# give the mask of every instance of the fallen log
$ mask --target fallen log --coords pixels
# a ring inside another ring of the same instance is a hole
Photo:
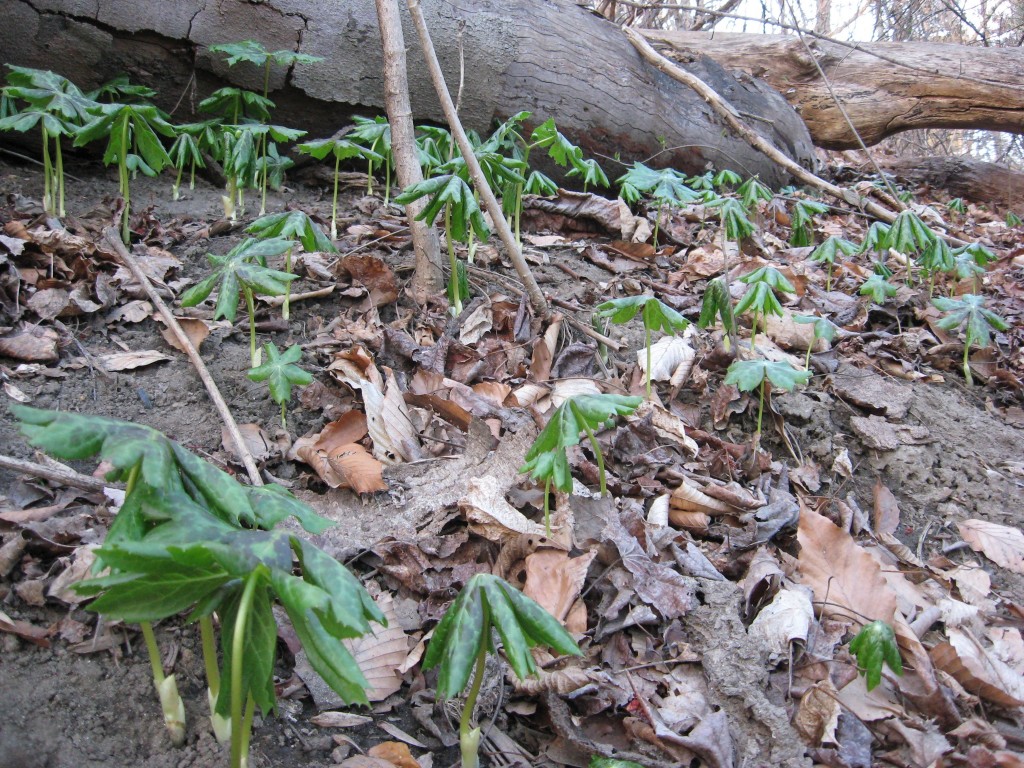
[[[177,108],[174,118],[184,120],[197,101],[225,82],[262,91],[262,71],[246,64],[230,68],[206,49],[212,44],[257,39],[270,50],[286,49],[325,58],[318,64],[271,70],[271,97],[277,105],[273,119],[327,136],[345,124],[353,113],[382,112],[384,90],[380,39],[373,0],[267,0],[258,3],[233,0],[183,0],[127,4],[116,0],[49,0],[45,3],[5,0],[7,15],[0,29],[0,48],[9,63],[56,70],[87,87],[122,73],[159,90],[165,109]],[[467,127],[486,133],[495,122],[525,109],[533,112],[538,123],[553,116],[562,131],[591,155],[617,155],[623,163],[655,157],[655,165],[669,165],[692,173],[725,166],[776,185],[788,181],[788,174],[728,130],[698,95],[644,63],[616,26],[567,0],[453,0],[424,8],[447,82],[455,91],[464,70],[460,116]],[[783,98],[764,82],[734,77],[712,60],[694,63],[694,72],[744,113],[753,116],[752,125],[783,153],[805,167],[814,166],[813,144],[801,120]],[[421,52],[410,46],[409,77],[413,115],[419,121],[443,122],[443,115],[426,73]],[[602,162],[613,179],[624,167],[610,159]],[[406,39],[416,39],[406,12],[402,11]]]
[[[648,40],[671,48],[674,58],[686,64],[708,57],[731,69],[738,69],[756,78],[765,80],[786,97],[805,122],[816,145],[828,149],[857,149],[856,138],[839,110],[817,67],[824,71],[862,140],[869,146],[902,131],[925,128],[977,129],[1024,133],[1024,60],[1018,48],[967,47],[959,45],[923,42],[842,44],[805,36],[808,48],[797,36],[641,30]]]

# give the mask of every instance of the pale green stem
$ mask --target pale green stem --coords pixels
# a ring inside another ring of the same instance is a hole
[[[47,213],[54,213],[54,208],[53,173],[49,145],[49,134],[45,127],[42,127],[42,146],[44,170],[44,185],[43,198],[44,208]]]
[[[600,494],[602,496],[607,492],[605,468],[603,456],[594,434],[586,422],[581,420],[583,428],[587,435],[595,455],[599,471]]]
[[[127,165],[128,143],[128,121],[124,119],[121,139],[121,153],[119,159],[119,180],[121,188],[121,193],[124,200],[124,209],[122,215],[122,239],[126,246],[130,244],[130,231],[129,227],[130,215],[130,205],[129,178]]]
[[[260,357],[257,352],[255,310],[253,294],[249,287],[243,286],[242,290],[245,297],[247,309],[249,313],[250,337],[250,350],[252,367],[258,367],[260,364]]]
[[[177,201],[179,198],[180,187],[183,175],[184,165],[181,165],[177,170],[176,179],[172,186],[172,200]]]
[[[332,240],[337,238],[337,206],[339,182],[339,176],[340,156],[336,152],[335,157],[334,181],[332,201],[331,230],[331,236]]]
[[[384,205],[386,206],[389,204],[391,187],[391,164],[390,159],[385,159],[385,175],[386,181],[385,186]]]
[[[965,339],[965,343],[963,361],[963,369],[965,376],[966,382],[968,386],[973,386],[973,379],[970,368],[969,361],[969,353],[971,340],[969,336]]]
[[[544,494],[544,515],[546,536],[550,538],[551,536],[550,511],[550,503],[549,499],[550,495],[551,479],[549,476],[545,481]]]
[[[646,359],[647,364],[646,369],[646,398],[650,401],[652,390],[652,362],[651,333],[650,328],[645,324]]]
[[[219,694],[220,682],[220,674],[217,662],[216,640],[211,616],[202,616],[199,621],[204,663],[208,686],[215,696]]]
[[[762,431],[762,422],[764,399],[764,392],[765,384],[763,380],[762,380],[759,391],[759,403],[757,427],[755,438],[755,442],[758,442]]]
[[[812,348],[818,337],[816,335],[808,346],[806,354],[805,363],[805,370],[809,370],[809,363],[812,351]]]
[[[460,291],[454,243],[451,234],[451,203],[445,205],[445,229],[451,273],[450,278],[453,288],[452,293],[454,297],[453,307],[454,313],[457,317],[462,311],[462,297]]]
[[[66,215],[65,206],[65,193],[62,154],[60,139],[60,134],[54,136],[56,166],[55,169],[56,182],[58,191],[58,216],[62,218]]]
[[[479,748],[480,734],[479,729],[471,728],[472,715],[482,682],[485,670],[486,652],[486,646],[482,646],[477,656],[474,679],[464,705],[460,722],[460,747],[462,762],[462,768],[478,768],[479,762]],[[484,626],[486,632],[490,632],[490,622],[485,619]]]
[[[244,733],[245,717],[249,712],[243,713],[242,678],[248,620],[255,592],[261,573],[258,568],[247,577],[235,619],[234,632],[232,640],[231,689],[231,717],[232,727],[231,764],[232,768],[242,768],[245,761],[244,750],[249,742]]]
[[[284,320],[289,320],[290,316],[290,302],[291,282],[286,283],[286,289],[282,307],[282,316]],[[292,250],[290,247],[285,254],[285,267],[284,271],[288,274],[292,274],[291,270],[292,258]]]
[[[157,687],[164,681],[165,676],[162,665],[160,652],[155,637],[151,622],[140,622],[140,626],[150,660],[154,681]]]
[[[368,180],[367,195],[372,195],[373,187],[373,175],[374,165],[372,160],[368,160]]]

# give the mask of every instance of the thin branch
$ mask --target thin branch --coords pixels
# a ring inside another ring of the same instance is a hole
[[[107,482],[91,476],[82,474],[62,465],[44,465],[39,463],[18,459],[4,455],[0,455],[0,468],[19,473],[48,480],[62,485],[81,489],[90,492],[102,493],[106,487],[119,487],[119,484]]]
[[[548,304],[519,248],[502,212],[500,205],[485,178],[457,114],[449,92],[418,0],[407,0],[408,7],[418,33],[432,81],[441,103],[447,122],[464,158],[475,188],[479,194],[511,261],[524,285],[532,307],[539,316],[546,317],[551,313]]]
[[[108,227],[103,232],[105,243],[112,249],[143,287],[147,295],[193,364],[224,424],[253,485],[260,486],[264,484],[255,461],[248,449],[237,424],[218,388],[196,349],[135,259],[125,247],[116,229]]]

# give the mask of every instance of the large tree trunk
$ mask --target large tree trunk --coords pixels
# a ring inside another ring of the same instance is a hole
[[[954,197],[961,197],[975,202],[995,204],[1000,212],[1011,210],[1021,214],[1020,202],[1024,193],[1024,174],[993,163],[961,157],[881,157],[876,159],[883,171],[890,173],[901,183],[908,186],[925,186],[944,190]],[[875,172],[871,164],[864,162],[855,167],[856,172],[871,175]]]
[[[763,78],[781,92],[801,115],[817,145],[829,149],[854,149],[859,145],[817,68],[821,67],[866,146],[901,131],[924,128],[964,128],[1024,133],[1024,59],[1019,48],[969,47],[935,43],[857,43],[856,48],[806,37],[813,59],[800,39],[795,36],[680,32],[642,30],[650,42],[670,47],[675,58],[684,62],[710,57],[726,67],[739,69],[757,78]]]
[[[0,47],[7,62],[56,70],[85,86],[123,72],[160,89],[166,108],[183,99],[178,113],[225,81],[261,90],[260,74],[244,64],[231,70],[205,49],[212,44],[256,38],[270,50],[287,49],[324,57],[324,62],[273,72],[271,97],[278,103],[274,121],[332,134],[356,111],[379,110],[383,103],[382,59],[373,0],[184,0],[128,3],[115,0],[0,0],[5,22],[0,28]],[[428,19],[449,85],[454,92],[459,81],[459,40],[465,55],[465,83],[460,112],[466,126],[485,133],[495,122],[522,110],[531,110],[537,123],[553,116],[561,130],[591,154],[618,155],[623,162],[649,159],[691,172],[728,167],[779,184],[786,176],[762,155],[728,132],[699,96],[644,63],[615,26],[567,0],[452,0],[427,4]],[[809,167],[813,164],[813,147],[803,122],[773,88],[748,78],[736,79],[711,60],[696,63],[691,69],[753,119],[754,127],[791,158]],[[419,121],[444,121],[419,51],[411,45],[409,71],[413,113]],[[609,159],[601,162],[614,177],[623,168]],[[406,40],[415,40],[407,14],[403,14]]]

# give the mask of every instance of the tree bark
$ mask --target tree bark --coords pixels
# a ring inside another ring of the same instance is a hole
[[[120,73],[157,88],[167,110],[176,106],[175,119],[188,119],[187,109],[225,82],[262,90],[261,73],[245,64],[232,68],[206,50],[209,45],[256,38],[270,50],[285,49],[325,57],[321,63],[271,71],[274,121],[308,129],[314,135],[332,135],[354,113],[378,112],[383,105],[382,58],[374,0],[184,0],[130,3],[111,0],[0,0],[6,24],[0,26],[0,49],[8,63],[56,70],[83,86],[93,86]],[[466,127],[485,133],[498,121],[524,109],[532,111],[536,124],[553,116],[561,131],[592,155],[618,155],[623,164],[654,158],[653,164],[694,172],[727,167],[779,185],[789,176],[729,131],[697,95],[644,63],[615,26],[568,0],[451,0],[424,7],[446,78],[454,83],[459,67],[455,41],[458,25],[465,23],[466,81],[460,115]],[[745,77],[736,79],[710,59],[694,63],[692,70],[743,112],[754,116],[753,125],[776,147],[805,167],[814,167],[813,144],[800,118],[773,88]],[[408,63],[413,116],[420,121],[444,122],[420,52],[410,50]],[[600,160],[612,179],[625,169],[611,158]],[[406,39],[413,33],[407,12],[402,13]]]
[[[883,171],[890,173],[902,184],[909,187],[926,185],[933,188],[945,190],[952,197],[962,197],[973,202],[996,204],[1000,211],[1011,210],[1020,215],[1024,210],[1021,201],[1024,190],[1024,173],[1011,170],[999,165],[969,158],[949,157],[926,157],[884,158],[876,158]],[[866,162],[856,167],[857,171],[872,175],[873,169]]]
[[[642,30],[650,41],[670,47],[676,58],[685,62],[710,57],[729,69],[739,69],[756,78],[762,78],[785,96],[805,122],[816,145],[829,149],[857,149],[856,139],[840,112],[814,64],[814,58],[825,73],[864,142],[869,146],[901,131],[924,128],[964,128],[1024,133],[1024,58],[1018,48],[969,47],[936,43],[858,43],[855,48],[814,38],[805,38],[813,53],[813,60],[799,37],[783,35],[715,34]]]

